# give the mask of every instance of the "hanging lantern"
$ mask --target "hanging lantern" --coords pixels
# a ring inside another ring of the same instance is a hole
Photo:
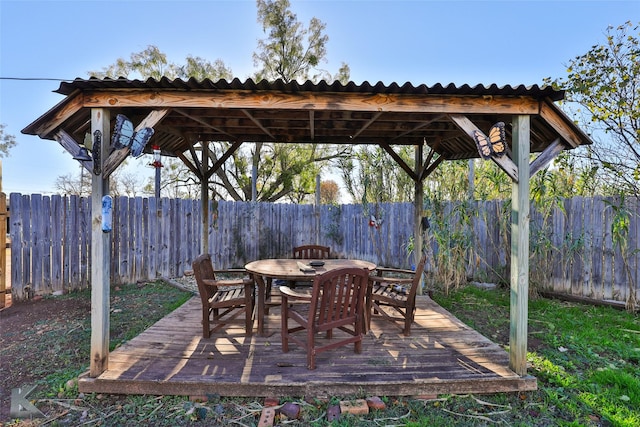
[[[154,161],[148,165],[156,168],[160,168],[164,166],[162,165],[161,160],[161,151],[159,146],[158,145],[154,145],[152,146],[153,152],[153,157]]]

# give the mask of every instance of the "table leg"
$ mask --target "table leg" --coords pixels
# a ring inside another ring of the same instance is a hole
[[[265,310],[266,290],[266,286],[264,280],[262,276],[258,274],[254,274],[254,279],[258,286],[258,296],[257,300],[258,310],[257,317],[258,329],[258,333],[260,336],[264,336],[264,324]]]

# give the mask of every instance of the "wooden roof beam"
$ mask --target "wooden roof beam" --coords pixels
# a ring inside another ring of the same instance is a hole
[[[153,107],[194,108],[242,109],[297,110],[362,111],[370,112],[374,111],[410,113],[471,114],[538,114],[540,108],[538,100],[527,97],[484,97],[437,95],[379,94],[336,93],[313,93],[306,96],[277,92],[217,91],[188,92],[188,98],[181,92],[170,90],[153,91]],[[150,104],[148,92],[130,90],[132,91],[101,91],[87,92],[83,106],[88,107],[120,108],[129,107],[148,108]]]

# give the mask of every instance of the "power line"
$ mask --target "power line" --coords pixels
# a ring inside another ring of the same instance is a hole
[[[0,77],[0,80],[8,80],[29,81],[54,81],[67,82],[71,82],[75,79],[64,79],[52,78],[20,77]]]

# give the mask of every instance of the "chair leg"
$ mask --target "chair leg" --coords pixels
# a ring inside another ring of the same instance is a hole
[[[252,307],[248,304],[244,307],[245,313],[245,332],[246,336],[250,336],[252,335],[253,323],[253,312]]]
[[[266,301],[269,301],[271,297],[272,289],[272,283],[273,279],[267,276],[266,280],[265,301],[265,310],[264,308],[265,313],[263,314],[269,315],[269,311],[270,307],[269,304],[266,304]]]
[[[360,354],[362,351],[362,344],[363,330],[366,330],[366,324],[363,318],[364,314],[363,312],[363,316],[359,316],[356,320],[354,331],[354,335],[359,338],[354,344],[354,352]]]
[[[286,353],[289,351],[288,344],[288,337],[289,333],[288,328],[288,319],[287,304],[286,297],[283,297],[281,317],[281,331],[282,351]]]
[[[253,320],[254,302],[253,285],[245,286],[245,336],[252,336],[253,326]]]
[[[307,330],[307,365],[308,369],[313,370],[315,369],[315,334],[313,328],[309,327]]]
[[[209,321],[210,317],[210,309],[207,307],[203,307],[203,313],[202,311],[203,317],[202,321],[203,329],[203,337],[205,338],[209,338],[211,330],[210,329],[210,325]]]
[[[405,323],[403,333],[406,336],[410,336],[410,331],[411,323],[412,325],[414,319],[415,309],[407,307],[405,313]]]

